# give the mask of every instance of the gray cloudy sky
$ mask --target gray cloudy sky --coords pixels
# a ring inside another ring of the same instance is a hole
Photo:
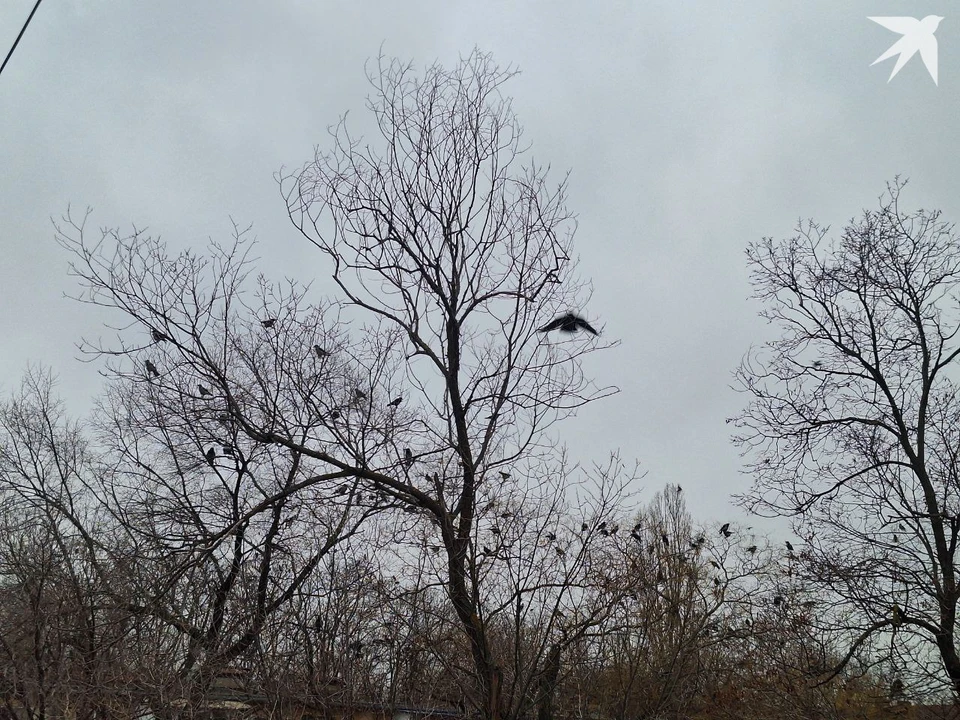
[[[360,126],[365,95],[364,62],[379,52],[424,64],[437,60],[449,65],[476,46],[523,72],[506,86],[537,160],[571,172],[569,206],[580,217],[576,248],[596,291],[587,313],[623,344],[591,361],[590,369],[623,393],[587,408],[561,431],[575,458],[603,461],[611,449],[643,462],[647,498],[666,481],[682,483],[698,520],[729,515],[729,495],[748,487],[724,421],[743,400],[729,389],[730,373],[746,349],[770,332],[750,300],[743,251],[748,240],[788,236],[799,218],[813,217],[836,228],[875,202],[895,173],[910,177],[906,205],[942,208],[948,219],[960,219],[960,100],[960,13],[944,1],[677,2],[387,1],[46,0],[0,79],[0,393],[15,388],[28,361],[43,361],[61,376],[61,391],[76,411],[85,410],[99,383],[95,367],[77,361],[76,340],[100,335],[105,317],[62,297],[76,288],[66,272],[67,257],[52,239],[51,216],[73,207],[93,206],[92,226],[147,226],[178,248],[230,236],[230,219],[255,226],[264,273],[328,284],[329,271],[321,256],[292,230],[272,175],[282,166],[300,166],[327,137],[325,129],[347,109]],[[940,14],[940,86],[935,86],[917,56],[888,84],[893,60],[868,67],[899,36],[867,20],[867,16]],[[0,4],[0,49],[5,54],[33,5],[33,0],[3,0]]]

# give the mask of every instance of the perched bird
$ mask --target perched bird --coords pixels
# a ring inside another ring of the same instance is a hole
[[[500,527],[494,526],[491,529],[491,533],[496,536],[499,536],[501,533]]]
[[[411,449],[406,448],[404,452],[404,462],[407,467],[411,467],[414,462],[414,458]]]
[[[607,521],[603,521],[605,522],[601,522],[598,526],[598,529],[602,531],[606,529],[607,525]]]
[[[794,552],[794,548],[790,542],[791,541],[786,541],[785,544],[788,551],[788,552],[792,553]]]
[[[782,604],[783,600],[784,599],[780,596],[778,595],[773,598],[773,602],[774,606],[779,606]]]
[[[356,400],[361,400],[367,397],[366,392],[359,388],[354,388],[354,396]]]
[[[494,555],[493,550],[486,546],[482,546],[482,553],[485,555]]]
[[[895,604],[892,609],[891,618],[891,623],[894,627],[898,627],[902,624],[903,620],[903,614],[899,606]]]
[[[276,318],[269,318],[260,322],[263,327],[268,329],[273,327],[276,322]]]
[[[725,523],[720,527],[720,532],[724,537],[728,538],[733,534],[729,529],[730,523]]]
[[[511,477],[510,473],[505,472],[503,471],[499,471],[501,478],[505,480],[510,478]]]
[[[164,333],[156,329],[152,329],[151,334],[154,341],[159,343],[160,342],[170,341],[170,338]]]
[[[587,532],[589,529],[589,525],[585,523],[582,523],[581,528],[581,532]]]
[[[393,407],[398,407],[401,403],[403,399],[402,396],[398,396],[389,403],[388,402],[388,406]]]
[[[320,346],[315,344],[313,347],[317,357],[321,359],[329,356],[331,354]]]
[[[716,569],[721,569],[721,568],[720,564],[716,561],[711,559],[710,564],[710,565]]]
[[[214,467],[214,462],[217,456],[216,453],[215,448],[212,447],[208,449],[205,455],[206,460],[211,467]]]
[[[903,695],[904,688],[904,684],[902,680],[897,678],[891,683],[890,690],[890,695],[892,698],[899,697]]]
[[[747,548],[747,551],[752,555],[756,553],[758,549],[756,545],[754,545]]]
[[[538,330],[539,332],[544,333],[556,330],[569,334],[575,333],[582,329],[594,335],[599,334],[588,322],[579,316],[569,312],[556,318],[552,321]]]
[[[669,539],[668,535],[664,532],[665,533],[661,533],[661,539],[664,545],[665,546],[669,546]]]
[[[201,384],[199,385],[198,386],[198,390],[201,397],[205,397],[211,395],[211,392],[205,387]]]
[[[341,415],[340,411],[336,409],[330,413],[330,418],[333,420],[339,419]]]
[[[547,538],[549,542],[555,542],[556,540],[556,535],[553,533],[547,533]]]
[[[159,372],[155,365],[148,359],[145,363],[146,369],[151,375],[155,377],[159,377]]]
[[[557,546],[555,546],[555,550],[557,555],[561,558],[565,556],[565,552],[561,547]]]

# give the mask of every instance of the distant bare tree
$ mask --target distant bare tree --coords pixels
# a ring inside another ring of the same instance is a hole
[[[927,680],[946,681],[960,697],[960,657],[957,653],[957,549],[960,526],[960,407],[957,389],[960,269],[958,238],[937,212],[904,213],[899,203],[903,182],[890,186],[879,207],[847,226],[836,242],[827,241],[828,230],[812,223],[802,226],[791,240],[752,243],[747,251],[756,297],[767,303],[762,315],[780,328],[782,335],[747,356],[736,375],[752,402],[736,420],[738,443],[746,451],[756,484],[743,501],[750,509],[794,518],[805,545],[797,548],[797,568],[824,591],[823,600],[841,603],[847,612],[821,613],[847,641],[840,668],[859,655],[866,662],[925,674],[931,651],[939,657],[939,667]]]

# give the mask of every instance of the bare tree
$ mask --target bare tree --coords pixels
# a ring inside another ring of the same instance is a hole
[[[839,670],[858,655],[865,664],[918,673],[917,682],[944,681],[960,695],[960,658],[957,653],[956,620],[958,593],[955,559],[960,521],[960,491],[958,458],[960,418],[956,379],[960,254],[954,230],[934,212],[905,213],[898,204],[903,183],[897,181],[876,209],[846,226],[838,241],[828,242],[828,230],[812,223],[800,227],[796,236],[780,243],[767,238],[747,249],[756,297],[767,304],[762,314],[783,333],[746,357],[736,376],[752,402],[736,420],[738,444],[745,450],[756,484],[743,501],[751,510],[793,517],[804,545],[797,548],[798,569],[847,611],[823,614],[847,641]],[[928,678],[930,652],[939,657],[939,668]]]
[[[293,223],[333,262],[333,278],[351,311],[371,317],[391,343],[382,349],[403,370],[403,410],[413,421],[393,433],[392,448],[362,455],[369,481],[398,501],[414,508],[430,521],[444,556],[443,583],[469,644],[477,687],[470,699],[486,718],[501,718],[514,712],[505,703],[503,667],[494,646],[493,624],[483,605],[487,601],[483,547],[477,547],[478,507],[484,492],[502,492],[522,481],[513,464],[546,452],[543,430],[589,400],[601,396],[581,374],[579,359],[598,347],[592,337],[537,332],[564,310],[581,307],[585,299],[569,256],[573,222],[564,205],[564,185],[549,189],[546,171],[532,164],[521,167],[520,127],[500,89],[514,73],[497,68],[489,57],[475,51],[450,72],[435,65],[416,78],[410,66],[382,60],[369,78],[374,91],[368,106],[377,124],[379,147],[352,138],[343,122],[333,132],[333,149],[281,181]]]
[[[136,344],[125,328],[114,344],[87,347],[94,355],[118,358],[108,366],[120,388],[109,404],[104,438],[119,437],[120,472],[111,482],[136,500],[153,547],[184,554],[183,570],[198,571],[197,556],[222,583],[203,627],[185,624],[189,657],[228,659],[251,647],[273,603],[252,587],[261,583],[286,512],[318,507],[330,512],[320,544],[307,556],[309,568],[345,534],[376,526],[363,517],[403,507],[396,529],[426,528],[426,546],[440,547],[442,585],[470,651],[473,681],[467,699],[488,718],[518,714],[528,693],[504,689],[504,659],[496,648],[507,600],[529,592],[515,572],[534,556],[542,573],[557,561],[556,544],[521,550],[502,576],[481,537],[494,513],[493,501],[512,508],[539,486],[557,450],[546,430],[585,403],[609,393],[585,379],[579,361],[601,345],[592,332],[545,331],[551,320],[573,309],[582,314],[586,296],[569,255],[574,223],[564,204],[564,184],[549,187],[546,170],[531,163],[521,168],[520,128],[500,88],[512,75],[476,51],[451,72],[434,65],[417,79],[408,65],[382,62],[370,78],[375,94],[368,104],[382,137],[381,151],[351,138],[343,124],[335,130],[333,150],[281,181],[292,220],[330,259],[343,301],[339,307],[307,308],[304,288],[262,285],[252,304],[242,294],[249,262],[240,231],[233,247],[212,247],[209,259],[187,252],[174,257],[139,229],[127,238],[109,229],[94,243],[69,215],[59,227],[61,243],[71,251],[89,302],[117,309],[150,340]],[[221,615],[242,586],[259,599],[245,629],[228,627]],[[350,339],[330,317],[372,318],[359,341]],[[546,528],[541,511],[529,528],[517,527],[518,548]],[[524,658],[527,679],[539,673],[543,650]],[[605,479],[609,491],[629,481],[621,475]],[[593,510],[611,514],[610,496]],[[199,586],[178,574],[184,592]],[[181,596],[175,605],[197,604],[200,599]],[[511,671],[509,683],[529,684]],[[159,613],[156,591],[147,605]],[[240,581],[251,567],[250,585]]]

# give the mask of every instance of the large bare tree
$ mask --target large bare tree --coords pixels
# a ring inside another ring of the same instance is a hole
[[[59,223],[60,240],[71,252],[88,301],[122,311],[126,319],[115,341],[86,346],[95,356],[106,357],[115,388],[101,411],[103,438],[116,444],[118,496],[134,498],[137,518],[117,508],[120,523],[147,529],[138,541],[185,558],[174,583],[157,581],[146,607],[159,614],[161,595],[197,589],[190,573],[205,571],[219,586],[202,626],[181,623],[169,605],[164,613],[189,637],[185,666],[229,660],[254,647],[271,611],[293,598],[321,557],[352,532],[393,535],[402,549],[410,533],[422,533],[419,549],[438,547],[440,580],[470,654],[467,700],[488,718],[517,717],[550,687],[541,670],[575,632],[571,624],[561,633],[557,618],[584,590],[594,555],[585,539],[620,512],[629,475],[616,464],[580,478],[597,487],[578,524],[549,511],[555,491],[575,475],[548,430],[585,403],[613,391],[596,387],[582,374],[581,359],[602,346],[589,317],[565,331],[541,332],[558,314],[586,312],[586,285],[577,278],[570,251],[575,222],[565,206],[565,183],[551,185],[546,169],[524,161],[520,127],[500,87],[513,75],[476,51],[450,71],[434,65],[417,78],[409,65],[382,61],[370,75],[373,91],[369,107],[380,137],[366,145],[338,125],[331,150],[280,181],[292,220],[325,255],[341,298],[336,306],[309,307],[303,287],[262,284],[252,298],[246,292],[250,250],[239,231],[233,245],[174,255],[140,229],[127,236],[109,230],[92,240],[79,218]],[[533,612],[548,630],[530,648],[502,641],[508,619],[515,639]],[[237,626],[227,622],[231,603],[246,592],[250,603]],[[271,569],[284,564],[293,583],[276,590]],[[339,317],[366,322],[358,338],[337,322]],[[395,553],[398,564],[418,557],[409,548]],[[199,597],[175,602],[201,607]],[[575,544],[569,534],[586,523]]]
[[[780,243],[770,239],[751,244],[747,252],[756,296],[767,305],[762,315],[778,328],[780,336],[747,355],[736,376],[751,399],[748,408],[736,419],[737,441],[745,452],[756,483],[744,501],[752,510],[791,517],[805,544],[797,549],[798,568],[844,611],[823,614],[848,641],[840,667],[856,657],[868,664],[882,662],[887,670],[913,671],[919,680],[944,682],[960,695],[960,657],[957,652],[957,546],[960,523],[960,415],[956,368],[958,355],[960,255],[957,236],[936,211],[905,212],[900,206],[901,182],[894,183],[876,210],[867,211],[830,241],[828,229],[812,223],[801,226],[795,236]]]
[[[582,311],[586,298],[571,261],[572,217],[566,208],[564,183],[550,186],[545,168],[522,163],[521,128],[500,88],[514,73],[498,68],[487,55],[475,51],[451,71],[433,65],[419,78],[408,64],[381,61],[369,77],[373,90],[368,106],[375,120],[378,138],[369,144],[351,136],[343,122],[332,133],[332,148],[281,181],[294,224],[331,260],[334,280],[353,314],[370,318],[392,342],[384,348],[402,370],[405,412],[414,420],[394,433],[395,454],[365,455],[364,464],[380,470],[367,476],[380,489],[428,518],[444,557],[444,586],[470,646],[478,688],[471,699],[485,717],[498,718],[522,706],[505,703],[503,662],[492,643],[494,624],[485,609],[485,577],[494,558],[476,541],[481,510],[500,494],[509,513],[509,495],[536,481],[537,458],[549,452],[544,431],[554,422],[605,391],[594,389],[581,372],[579,358],[598,347],[592,335],[545,334],[538,331],[563,311]]]

